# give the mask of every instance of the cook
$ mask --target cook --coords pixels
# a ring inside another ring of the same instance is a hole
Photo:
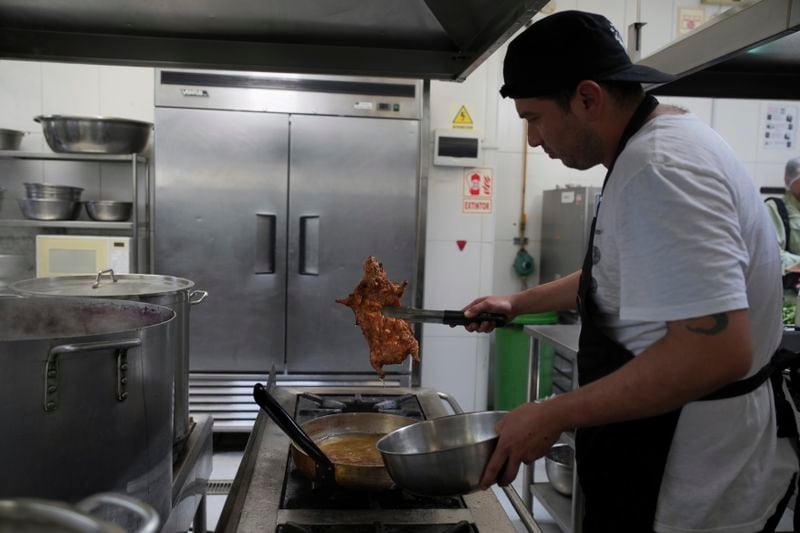
[[[767,198],[766,203],[773,225],[781,259],[784,288],[787,292],[788,302],[794,303],[797,296],[797,286],[800,281],[800,157],[795,157],[786,162],[784,180],[787,191],[782,198],[777,197]]]
[[[576,308],[576,300],[582,322],[578,358],[580,387],[572,392],[514,409],[498,424],[499,442],[480,482],[487,489],[505,466],[500,485],[511,483],[521,465],[542,457],[565,429],[577,428],[577,467],[585,502],[584,532],[740,532],[773,531],[793,491],[798,468],[795,421],[782,389],[780,372],[759,371],[769,363],[781,340],[781,265],[770,221],[752,180],[729,146],[711,128],[685,110],[661,104],[643,92],[640,83],[668,82],[671,76],[630,62],[616,30],[603,16],[568,10],[535,22],[509,45],[504,64],[502,95],[514,99],[519,116],[528,122],[528,143],[580,171],[601,163],[608,169],[582,269],[561,279],[511,295],[481,297],[464,308],[468,316],[488,311],[509,315]],[[466,327],[471,331],[491,331],[489,322]]]

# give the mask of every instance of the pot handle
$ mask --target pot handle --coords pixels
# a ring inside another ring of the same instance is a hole
[[[127,373],[128,369],[127,358],[127,350],[140,346],[143,342],[139,337],[130,339],[125,339],[56,345],[50,348],[45,366],[44,379],[44,412],[50,412],[55,410],[57,406],[58,378],[58,359],[63,354],[95,351],[112,349],[116,350],[117,368],[117,401],[123,401],[128,398],[127,387]]]
[[[261,383],[255,383],[253,395],[256,402],[290,438],[296,446],[314,460],[316,467],[316,481],[325,486],[331,486],[335,485],[334,467],[332,462],[308,435]]]
[[[531,513],[513,486],[510,484],[506,486],[501,487],[512,506],[518,514],[521,521],[529,533],[542,533],[542,529],[534,519]],[[455,414],[463,414],[463,410],[455,399],[451,396],[442,392],[437,392],[438,397],[448,403],[453,410]]]
[[[204,301],[208,296],[209,292],[202,290],[194,290],[189,293],[189,305],[197,305]],[[196,300],[192,300],[195,296],[199,296]]]
[[[113,284],[118,282],[113,269],[107,269],[101,271],[97,273],[95,281],[92,286],[92,289],[97,289],[101,283],[101,279],[104,274],[110,274],[111,279]]]
[[[90,514],[102,505],[108,505],[122,507],[138,515],[141,519],[141,525],[134,533],[157,533],[160,520],[158,514],[150,505],[125,495],[114,493],[100,493],[95,495],[88,497],[76,504],[77,508],[85,513]]]

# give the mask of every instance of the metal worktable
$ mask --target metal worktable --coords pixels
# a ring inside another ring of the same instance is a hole
[[[525,326],[524,330],[531,337],[529,364],[530,368],[529,377],[528,400],[534,401],[542,396],[542,384],[539,379],[543,343],[551,346],[554,351],[553,374],[553,393],[566,392],[578,386],[577,357],[580,325],[541,325],[539,326]],[[548,481],[536,481],[534,474],[534,464],[523,469],[523,490],[522,497],[529,509],[533,509],[534,496],[550,514],[562,530],[567,533],[580,533],[582,529],[581,519],[583,512],[583,498],[577,478],[577,469],[573,468],[573,497],[569,498],[555,491]],[[560,439],[575,448],[574,434],[565,432]]]

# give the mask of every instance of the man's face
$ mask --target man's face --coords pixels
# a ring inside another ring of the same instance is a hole
[[[795,181],[793,181],[789,187],[789,189],[793,195],[796,199],[800,200],[800,179],[795,179]]]
[[[528,144],[533,147],[541,146],[551,159],[560,159],[566,167],[584,170],[592,167],[603,161],[601,146],[598,136],[579,115],[570,110],[565,110],[554,100],[539,98],[521,98],[514,101],[520,117],[528,122]]]

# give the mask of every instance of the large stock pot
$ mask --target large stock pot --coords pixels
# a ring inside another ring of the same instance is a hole
[[[74,501],[99,492],[112,491],[127,494],[151,505],[164,518],[171,507],[173,358],[167,355],[169,324],[176,314],[165,307],[126,301],[93,299],[29,298],[0,298],[0,411],[2,474],[0,478],[0,498],[39,498]]]
[[[33,296],[84,297],[110,298],[137,301],[168,307],[176,313],[176,319],[169,324],[170,352],[174,356],[175,378],[173,436],[173,443],[182,443],[189,433],[189,343],[190,307],[204,301],[208,292],[193,289],[195,283],[186,279],[170,276],[139,274],[116,275],[111,269],[92,276],[68,276],[30,279],[14,283],[11,288],[19,293]]]
[[[138,533],[157,533],[160,520],[155,511],[148,505],[133,498],[121,494],[111,493],[101,493],[85,499],[72,506],[60,502],[40,499],[20,499],[0,500],[0,533],[126,533],[126,531]],[[136,526],[131,528],[123,527],[113,519],[125,516],[127,523],[133,524],[134,515]],[[100,517],[99,510],[105,511]]]

